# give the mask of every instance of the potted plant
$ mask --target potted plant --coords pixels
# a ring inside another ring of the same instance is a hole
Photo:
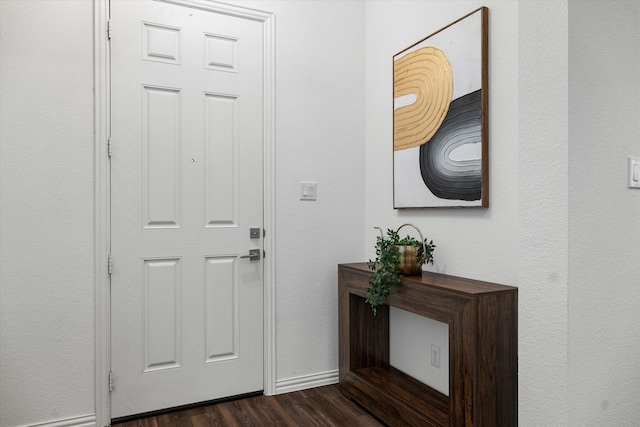
[[[374,227],[381,231],[376,241],[376,260],[371,260],[366,264],[375,273],[370,279],[366,302],[370,304],[374,315],[377,313],[377,306],[382,305],[387,297],[392,293],[396,285],[400,283],[403,275],[412,275],[421,274],[421,267],[425,262],[433,265],[433,252],[436,246],[433,242],[423,238],[422,234],[418,228],[411,224],[404,224],[395,231],[388,228],[386,239],[379,227]],[[420,240],[407,236],[400,238],[399,232],[403,226],[410,226],[417,230],[420,236]]]

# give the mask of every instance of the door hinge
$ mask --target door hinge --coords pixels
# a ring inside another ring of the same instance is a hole
[[[113,375],[111,370],[108,375],[108,388],[109,392],[112,392],[113,390]]]
[[[107,153],[109,158],[113,157],[112,156],[112,144],[111,137],[109,137],[107,141]]]
[[[107,36],[110,41],[112,37],[112,21],[110,20],[108,20],[107,25]]]
[[[111,254],[109,254],[108,257],[108,274],[111,275],[113,270],[113,262]]]

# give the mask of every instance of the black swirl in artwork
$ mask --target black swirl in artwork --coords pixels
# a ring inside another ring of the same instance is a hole
[[[465,144],[481,144],[481,90],[477,90],[452,101],[447,114],[442,124],[431,140],[420,147],[420,166],[422,177],[426,185],[436,197],[443,199],[472,201],[481,199],[482,178],[481,173],[482,159],[462,160],[453,160],[450,155],[453,150]]]

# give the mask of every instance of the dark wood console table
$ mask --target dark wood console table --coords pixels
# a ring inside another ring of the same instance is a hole
[[[372,274],[365,263],[339,264],[339,381],[342,392],[360,404],[382,421],[391,426],[501,426],[510,427],[518,425],[517,378],[518,373],[517,342],[517,288],[440,274],[425,272],[420,276],[406,276],[395,292],[387,300],[387,305],[379,306],[375,317],[369,305],[365,303],[368,281]],[[444,395],[389,365],[389,305],[448,324],[449,332],[449,396]]]

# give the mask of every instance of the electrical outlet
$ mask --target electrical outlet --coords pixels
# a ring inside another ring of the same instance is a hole
[[[441,351],[440,347],[432,343],[431,348],[431,365],[439,369],[441,368]]]

